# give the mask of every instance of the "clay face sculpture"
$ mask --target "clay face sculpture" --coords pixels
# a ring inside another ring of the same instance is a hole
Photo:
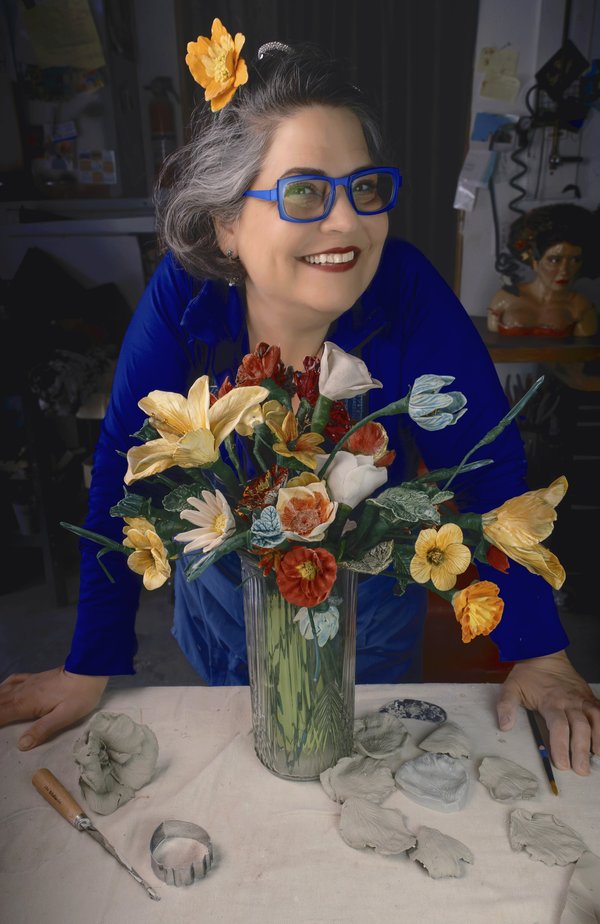
[[[127,715],[99,711],[92,719],[85,734],[76,741],[74,747],[74,758],[80,769],[79,785],[88,805],[94,811],[102,815],[110,814],[133,797],[135,792],[151,780],[158,758],[158,743],[155,735],[148,726],[136,723]]]
[[[464,862],[474,863],[473,853],[466,846],[459,841],[433,828],[422,826],[418,832],[417,846],[409,850],[410,859],[421,863],[428,872],[431,878],[461,877],[465,874]]]
[[[530,799],[536,797],[539,786],[537,777],[529,771],[514,762],[504,758],[492,756],[484,758],[479,767],[479,780],[488,790],[493,799],[500,802],[507,802],[522,799]]]
[[[396,788],[391,770],[375,759],[363,756],[341,758],[336,765],[323,771],[320,776],[321,783],[326,793],[332,800],[341,803],[352,797],[357,797],[377,803],[383,802]]]
[[[511,814],[510,819],[509,840],[514,850],[524,848],[532,858],[548,865],[559,865],[563,866],[576,861],[587,849],[579,834],[550,814],[538,813],[532,814],[522,809],[516,809]]]
[[[356,849],[371,847],[378,853],[389,855],[403,852],[416,844],[416,838],[406,827],[402,813],[394,809],[387,809],[363,799],[349,798],[342,806],[340,821],[340,833],[344,841],[350,846]]]
[[[409,797],[420,804],[438,811],[453,812],[463,808],[467,800],[469,781],[467,773],[460,760],[443,754],[430,753],[404,763],[395,774],[396,783]]]

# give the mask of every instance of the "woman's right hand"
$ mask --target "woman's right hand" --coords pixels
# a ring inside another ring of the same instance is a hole
[[[99,703],[109,678],[105,676],[91,676],[70,673],[62,667],[35,674],[13,674],[0,684],[0,726],[19,721],[38,719],[20,737],[18,744],[19,750],[30,750],[50,739],[53,735],[90,713]]]

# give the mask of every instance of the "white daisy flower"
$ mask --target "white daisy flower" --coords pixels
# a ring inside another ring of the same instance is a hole
[[[236,528],[232,512],[223,494],[217,489],[214,494],[204,489],[202,493],[202,499],[192,496],[186,500],[195,510],[186,509],[180,512],[180,517],[196,525],[198,528],[177,534],[174,538],[178,541],[187,543],[183,550],[184,554],[200,550],[206,553],[219,546],[223,541],[234,533]]]

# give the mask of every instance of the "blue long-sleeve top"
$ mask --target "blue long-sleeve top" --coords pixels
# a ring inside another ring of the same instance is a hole
[[[420,455],[429,470],[456,464],[508,410],[507,401],[486,348],[461,303],[423,254],[405,240],[387,239],[377,272],[358,302],[332,325],[327,338],[348,352],[359,354],[383,388],[369,392],[369,413],[405,395],[417,376],[429,373],[455,376],[451,388],[466,394],[468,412],[454,425],[433,433],[419,428],[405,415],[381,419],[398,454],[389,471],[388,486],[402,481],[408,465],[405,434],[408,430]],[[233,379],[242,357],[249,350],[243,302],[237,289],[222,283],[198,281],[189,276],[168,253],[155,271],[135,311],[122,344],[108,409],[95,452],[86,528],[121,541],[123,520],[109,516],[109,509],[122,497],[126,461],[119,453],[140,442],[131,437],[142,426],[145,416],[136,403],[154,389],[186,394],[193,379],[207,372],[218,385],[228,373]],[[111,584],[96,560],[98,545],[82,539],[78,617],[66,668],[76,673],[99,675],[132,674],[136,642],[134,626],[142,580],[126,566],[125,556],[113,552],[103,559],[116,581]],[[479,577],[495,582],[505,603],[504,616],[492,635],[503,660],[521,660],[565,649],[569,641],[560,623],[549,585],[513,561],[506,575],[478,561]],[[460,508],[482,513],[527,490],[525,479],[526,462],[517,427],[514,423],[474,458],[494,458],[494,464],[459,478],[453,485]]]

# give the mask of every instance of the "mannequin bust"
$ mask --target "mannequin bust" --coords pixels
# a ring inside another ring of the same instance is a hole
[[[520,259],[529,264],[534,274],[533,280],[510,287],[504,287],[493,296],[487,311],[487,328],[505,335],[566,337],[571,336],[592,336],[599,328],[595,305],[585,295],[574,290],[572,286],[578,275],[596,276],[591,267],[592,258],[597,263],[593,248],[593,216],[587,209],[569,203],[537,208],[520,217],[511,225],[508,243],[509,250]]]

